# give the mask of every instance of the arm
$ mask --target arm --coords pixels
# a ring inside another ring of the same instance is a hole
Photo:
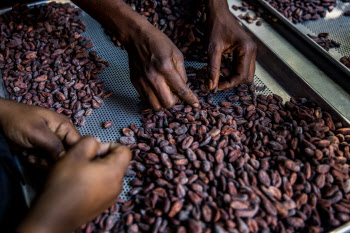
[[[218,85],[219,90],[232,88],[241,83],[248,83],[253,81],[255,69],[256,45],[246,33],[238,22],[234,17],[229,10],[227,0],[207,0],[208,22],[208,35],[209,39],[208,54],[209,62],[208,66],[209,74],[209,88],[213,89]],[[219,82],[221,61],[222,54],[231,53],[232,51],[234,55],[232,64],[230,68],[231,74]]]
[[[148,26],[148,21],[142,16],[136,12],[122,0],[106,0],[102,1],[96,0],[73,0],[73,2],[102,24],[102,25],[110,30],[117,32],[118,39],[124,46],[128,46],[128,45],[138,33],[140,33],[144,27]]]
[[[100,22],[103,25],[117,34],[118,39],[125,47],[129,55],[129,64],[131,80],[141,97],[149,102],[153,109],[158,110],[172,107],[177,101],[178,97],[184,100],[195,107],[199,106],[197,99],[186,84],[187,78],[184,63],[184,59],[182,54],[171,41],[168,37],[158,30],[152,25],[142,16],[135,12],[125,3],[121,0],[106,0],[102,1],[94,0],[72,0],[74,2]]]

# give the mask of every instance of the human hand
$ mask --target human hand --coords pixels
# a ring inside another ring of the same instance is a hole
[[[51,158],[56,159],[68,148],[73,145],[79,140],[81,136],[80,134],[71,123],[67,117],[47,109],[39,107],[22,104],[13,101],[2,99],[0,97],[0,127],[9,141],[23,149],[39,149],[49,154]]]
[[[131,158],[131,153],[128,148],[117,143],[106,143],[102,144],[93,137],[88,136],[83,138],[61,159],[56,164],[53,168],[42,193],[34,204],[27,216],[18,228],[18,233],[64,233],[72,232],[78,227],[97,216],[110,206],[111,206],[121,192],[124,175]],[[97,154],[104,155],[96,158]]]
[[[197,108],[198,106],[198,99],[189,88],[186,83],[187,79],[186,71],[184,65],[184,59],[182,54],[167,36],[147,22],[147,24],[143,27],[143,31],[131,37],[133,40],[125,45],[129,55],[129,63],[131,80],[141,97],[149,103],[153,109],[158,110],[165,108],[169,108],[176,104],[178,97]]]
[[[209,79],[209,89],[212,90],[218,85],[218,90],[230,89],[241,83],[249,83],[253,81],[255,70],[256,46],[254,43],[228,9],[227,1],[220,0],[216,1],[210,0],[208,8],[209,9],[208,22],[208,36],[209,40],[208,53],[209,63],[208,61]],[[234,59],[230,68],[231,72],[230,76],[224,79],[219,81],[220,75],[221,59],[223,54],[227,54],[233,52]]]
[[[160,110],[163,108],[169,108],[176,104],[179,98],[196,107],[198,103],[198,100],[186,84],[187,79],[183,55],[176,47],[167,36],[153,26],[146,18],[142,16],[121,0],[106,0],[102,1],[90,0],[72,0],[78,5],[116,35],[118,40],[127,50],[129,57],[129,64],[131,80],[141,97],[149,103],[153,109]]]

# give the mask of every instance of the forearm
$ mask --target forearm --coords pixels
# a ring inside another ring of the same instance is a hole
[[[145,26],[149,26],[149,22],[142,16],[136,12],[129,6],[121,0],[71,0],[98,21],[105,27],[112,31],[117,33],[118,40],[125,45],[145,27]]]
[[[64,211],[69,211],[69,206],[61,209],[52,209],[53,204],[46,197],[47,195],[43,194],[38,200],[36,204],[32,207],[27,215],[17,228],[17,233],[68,233],[74,231],[77,226],[73,223],[64,217]]]
[[[11,109],[12,103],[14,103],[14,101],[11,101],[0,97],[0,129],[1,127],[1,117],[5,115],[5,114],[9,114],[9,112]]]

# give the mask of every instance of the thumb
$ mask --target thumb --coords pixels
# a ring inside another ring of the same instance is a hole
[[[209,82],[209,89],[212,90],[218,85],[220,74],[221,60],[222,52],[217,45],[214,45],[210,44],[208,48],[208,62]]]
[[[132,157],[132,154],[129,148],[125,146],[118,143],[109,143],[109,150],[106,155],[107,156],[103,157],[103,161],[107,163],[109,167],[110,166],[113,167],[113,168],[116,173],[115,176],[123,178],[125,173],[125,172],[129,165],[130,161]]]
[[[83,159],[90,160],[94,158],[98,153],[100,149],[101,145],[100,140],[91,136],[84,136],[86,137],[82,137],[73,148],[68,151],[67,154],[69,156],[74,156]]]

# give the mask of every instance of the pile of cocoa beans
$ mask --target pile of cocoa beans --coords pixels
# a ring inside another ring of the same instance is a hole
[[[200,98],[201,104],[199,108],[179,103],[169,110],[155,112],[150,109],[143,110],[142,126],[138,127],[134,124],[122,130],[121,143],[129,145],[133,152],[133,159],[126,175],[135,178],[128,184],[133,187],[129,193],[130,199],[117,201],[122,204],[119,221],[114,214],[119,206],[115,206],[76,232],[97,232],[133,233],[142,232],[174,232],[178,233],[193,232],[203,233],[218,232],[240,233],[257,232],[323,232],[336,227],[350,220],[350,193],[349,160],[350,128],[344,128],[342,124],[333,122],[332,116],[306,99],[292,99],[284,103],[281,96],[257,94],[264,88],[253,85],[241,84],[236,88],[235,94],[228,92],[227,100],[215,105],[211,100],[213,94],[203,90],[204,77],[207,72],[201,70],[187,69],[189,84]]]
[[[329,49],[334,48],[340,47],[341,44],[333,40],[329,39],[328,40],[329,33],[319,33],[318,36],[307,34],[308,36],[323,48],[327,51],[329,51]]]
[[[207,60],[206,50],[204,38],[205,24],[207,16],[205,11],[206,6],[202,0],[197,1],[189,0],[147,0],[143,1],[133,0],[126,0],[125,2],[142,15],[147,18],[148,21],[168,36],[184,55],[186,59],[205,61]],[[112,39],[118,47],[122,45],[111,32],[107,31],[107,34],[110,34]]]
[[[282,0],[284,1],[276,0],[264,0],[266,1],[283,15],[287,18],[291,20],[295,24],[311,20],[316,20],[322,17],[323,19],[326,15],[327,11],[332,11],[336,4],[336,0],[311,0],[313,1],[307,0]]]
[[[12,100],[31,105],[35,105],[51,109],[70,117],[73,123],[80,126],[85,124],[85,116],[91,115],[92,109],[98,108],[104,104],[103,98],[108,98],[112,93],[105,92],[101,87],[105,84],[96,76],[109,64],[101,58],[97,58],[97,51],[86,51],[94,46],[90,39],[81,35],[86,29],[86,24],[78,17],[82,11],[68,4],[52,3],[29,8],[25,5],[15,5],[11,11],[0,16],[0,69],[2,69],[2,77]]]

